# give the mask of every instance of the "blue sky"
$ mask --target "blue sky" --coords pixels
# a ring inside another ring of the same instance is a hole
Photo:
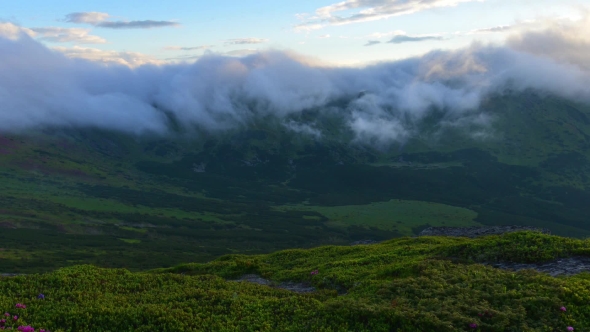
[[[234,55],[269,49],[289,50],[339,65],[354,65],[380,61],[394,60],[422,54],[435,49],[454,49],[466,46],[476,41],[500,43],[513,30],[508,29],[487,33],[474,33],[474,31],[503,26],[516,26],[549,18],[564,17],[574,18],[590,4],[590,0],[430,0],[434,8],[425,8],[416,0],[346,0],[342,2],[335,0],[283,0],[279,1],[259,0],[255,1],[241,0],[196,1],[182,0],[169,1],[153,0],[136,1],[110,0],[60,0],[56,1],[34,0],[3,1],[0,20],[32,30],[35,37],[47,45],[73,55],[81,55],[73,50],[77,47],[91,49],[99,56],[103,50],[112,56],[126,52],[150,59],[169,61],[184,59],[192,61],[206,52]],[[166,22],[171,24],[148,28],[112,28],[100,26],[100,22],[129,22],[146,20]],[[70,13],[102,13],[108,15],[93,23],[67,22],[65,18]],[[362,11],[370,13],[367,19],[349,19]],[[322,7],[329,17],[318,17]],[[397,9],[403,3],[409,3],[405,11]],[[55,28],[60,28],[60,38],[55,38]],[[336,18],[347,24],[336,25]],[[387,43],[397,36],[398,43]],[[333,9],[340,3],[343,11]]]

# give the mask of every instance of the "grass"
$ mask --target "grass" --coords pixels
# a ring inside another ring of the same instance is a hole
[[[55,332],[74,331],[406,331],[564,331],[568,325],[578,331],[590,329],[590,274],[556,278],[530,270],[510,272],[479,264],[491,260],[510,260],[520,262],[538,262],[571,255],[590,255],[590,241],[565,238],[530,232],[520,232],[474,239],[434,237],[398,238],[373,245],[351,246],[325,246],[309,249],[290,249],[262,255],[227,255],[208,263],[188,264],[145,272],[132,273],[124,269],[102,269],[88,265],[64,268],[51,273],[5,278],[0,278],[0,311],[20,315],[19,324],[48,329]],[[255,273],[277,282],[284,281],[308,282],[319,290],[307,295],[250,283],[227,281],[247,273]],[[15,309],[16,302],[25,304],[27,309]],[[46,295],[44,300],[36,299],[39,293]],[[313,276],[310,272],[317,269],[319,273]]]
[[[315,211],[329,218],[329,224],[336,226],[349,226],[353,225],[374,227],[387,230],[395,230],[405,236],[415,235],[415,229],[425,225],[438,226],[459,227],[480,226],[482,225],[474,221],[477,216],[477,212],[467,209],[438,203],[395,199],[385,202],[378,202],[365,205],[336,206],[332,207],[297,205],[278,206],[274,208],[280,211],[298,210],[303,211]]]

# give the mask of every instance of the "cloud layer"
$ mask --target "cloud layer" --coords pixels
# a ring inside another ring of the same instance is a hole
[[[111,21],[107,20],[112,17],[108,13],[96,12],[74,12],[66,15],[65,21],[70,23],[87,24],[102,28],[121,29],[145,29],[165,27],[179,26],[179,23],[172,21],[139,20],[135,21]]]
[[[480,0],[378,0],[347,0],[319,8],[316,10],[314,15],[298,15],[299,18],[305,21],[294,28],[297,30],[310,30],[319,29],[329,25],[341,25],[386,19],[394,16],[405,15],[436,8],[448,7],[452,7],[465,2],[482,1]],[[344,13],[349,15],[338,15]]]
[[[89,127],[109,128],[136,134],[151,132],[166,134],[168,120],[162,110],[173,113],[182,125],[215,131],[246,125],[261,117],[273,117],[282,121],[286,128],[305,135],[321,137],[321,128],[315,126],[314,121],[302,122],[296,119],[302,111],[317,107],[324,116],[338,116],[359,141],[379,145],[403,141],[418,134],[416,130],[434,108],[445,112],[441,125],[484,129],[494,114],[482,114],[478,107],[483,99],[493,94],[502,93],[509,87],[513,90],[534,89],[568,98],[590,102],[590,75],[588,71],[588,45],[572,26],[551,27],[542,38],[532,32],[513,36],[508,47],[475,45],[458,51],[435,51],[420,57],[357,68],[342,68],[320,65],[307,58],[287,52],[269,51],[253,54],[240,58],[212,54],[203,56],[193,64],[146,65],[133,68],[121,65],[105,66],[97,62],[68,58],[61,52],[50,50],[23,32],[0,27],[0,96],[0,131],[16,131],[50,127]],[[538,51],[536,43],[560,45],[561,52]],[[116,57],[127,57],[127,62],[140,61],[137,54],[116,54]],[[77,48],[60,50],[93,53],[95,49]],[[342,100],[354,100],[346,104],[336,104]],[[109,55],[97,54],[97,59]]]

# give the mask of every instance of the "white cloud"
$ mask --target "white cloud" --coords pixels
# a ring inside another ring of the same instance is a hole
[[[230,39],[225,41],[226,46],[227,45],[237,45],[254,44],[258,44],[265,43],[269,41],[268,39],[258,38],[238,38],[236,39]]]
[[[203,50],[208,49],[214,46],[212,45],[201,45],[199,46],[188,47],[174,46],[167,46],[163,48],[164,50],[179,51],[184,51]]]
[[[9,22],[0,22],[0,37],[2,37],[14,40],[19,38],[23,34],[33,37],[37,34],[30,29],[21,27]]]
[[[374,39],[379,39],[387,37],[391,37],[397,35],[403,35],[408,34],[403,30],[397,30],[388,32],[383,33],[377,32],[366,36],[367,38]]]
[[[107,13],[97,12],[77,12],[71,13],[66,15],[65,22],[78,23],[96,24],[106,20],[111,16]]]
[[[445,7],[452,7],[464,2],[483,1],[485,0],[348,0],[319,8],[315,11],[315,15],[306,17],[302,16],[306,21],[295,26],[296,31],[302,31],[319,29],[328,25],[341,25],[386,19],[391,17],[410,14],[431,9]],[[344,16],[337,15],[342,12],[347,13],[352,12],[354,13]]]
[[[590,103],[590,72],[582,69],[590,58],[587,21],[560,22],[543,29],[515,34],[506,46],[475,45],[454,51],[433,51],[423,56],[354,68],[328,66],[312,59],[291,53],[274,51],[235,50],[231,52],[251,55],[237,57],[212,52],[200,57],[195,62],[156,66],[141,66],[141,64],[158,64],[162,62],[140,53],[108,51],[79,47],[50,50],[13,25],[2,25],[0,30],[12,38],[0,38],[0,101],[0,131],[31,130],[47,127],[90,126],[139,133],[146,131],[167,132],[167,119],[155,105],[172,113],[185,128],[204,128],[211,131],[233,128],[260,118],[276,120],[295,131],[315,135],[314,119],[305,122],[300,115],[310,109],[318,110],[318,116],[337,116],[339,121],[347,125],[356,140],[378,146],[405,140],[419,134],[418,130],[434,109],[444,113],[442,127],[474,128],[471,137],[485,137],[485,127],[493,118],[492,111],[479,109],[481,101],[491,96],[505,93],[509,87],[514,92],[532,89],[538,92]],[[333,101],[352,100],[337,107]],[[94,62],[108,63],[108,67]]]
[[[13,39],[17,39],[22,34],[45,41],[56,42],[73,42],[87,44],[100,44],[107,43],[105,39],[98,36],[90,35],[88,29],[76,28],[47,27],[29,28],[21,27],[11,23],[0,23],[0,37],[3,37]]]
[[[325,39],[330,38],[330,34],[323,34],[325,35],[321,35],[316,38],[322,39]]]
[[[590,70],[590,25],[590,14],[580,19],[563,18],[555,20],[539,20],[533,25],[531,24],[523,26],[513,34],[509,36],[507,43],[513,49],[538,55],[543,55],[564,63],[574,64],[586,69]]]
[[[497,26],[486,28],[477,29],[470,32],[470,33],[474,34],[483,33],[488,33],[503,32],[508,31],[514,29],[514,25],[500,25],[498,26]]]
[[[365,36],[370,38],[364,46],[372,46],[383,42],[375,39],[381,39],[386,37],[390,40],[382,43],[387,43],[398,44],[410,42],[416,42],[432,40],[444,40],[442,34],[432,34],[410,35],[402,30],[397,30],[383,33],[378,32]]]
[[[70,23],[89,24],[96,27],[116,29],[145,29],[165,27],[172,27],[181,25],[178,22],[170,21],[142,20],[132,21],[111,21],[107,20],[112,16],[107,13],[97,12],[74,12],[66,15],[65,21]]]
[[[71,58],[78,58],[106,64],[112,64],[123,65],[131,67],[137,67],[142,65],[151,64],[159,65],[165,63],[163,61],[141,53],[133,52],[127,52],[107,50],[102,50],[94,48],[75,46],[70,48],[64,47],[53,47],[54,50],[58,51]]]
[[[42,40],[53,42],[72,42],[84,44],[101,44],[106,43],[105,39],[101,37],[89,34],[90,30],[82,28],[72,28],[50,27],[43,27],[39,28],[32,28],[30,29],[36,33],[36,37]]]
[[[239,50],[234,50],[226,52],[221,53],[221,54],[229,56],[241,57],[254,54],[258,51],[254,49],[237,49]]]

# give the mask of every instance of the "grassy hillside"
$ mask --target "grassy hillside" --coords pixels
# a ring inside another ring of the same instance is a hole
[[[590,241],[571,239],[528,232],[520,232],[474,239],[431,237],[392,239],[379,244],[348,247],[344,246],[324,246],[311,249],[291,249],[263,255],[228,255],[207,263],[181,265],[173,268],[133,273],[123,269],[102,269],[87,265],[65,268],[51,273],[7,278],[0,278],[0,311],[19,316],[17,321],[7,320],[6,326],[28,325],[54,331],[369,331],[564,331],[570,325],[577,331],[590,330],[590,274],[554,278],[531,270],[514,273],[479,264],[494,261],[536,262],[574,255],[590,256]],[[227,281],[248,273],[255,273],[274,281],[308,282],[317,288],[318,292],[301,294],[251,283]],[[26,309],[15,308],[16,303],[26,304]],[[45,299],[37,298],[41,292]]]
[[[322,245],[342,245],[365,239],[379,240],[416,234],[427,226],[524,225],[548,228],[556,235],[584,238],[590,236],[590,191],[590,107],[552,97],[543,97],[530,92],[489,98],[480,108],[493,119],[484,136],[472,136],[481,129],[445,125],[443,113],[432,112],[432,119],[422,124],[421,134],[404,144],[378,148],[351,143],[352,133],[335,111],[309,110],[292,119],[321,127],[323,135],[320,139],[288,131],[274,118],[219,134],[188,134],[177,126],[173,135],[162,137],[135,137],[120,133],[89,128],[47,130],[18,135],[0,134],[0,272],[40,272],[77,264],[94,264],[104,267],[125,267],[134,271],[175,265],[187,261],[203,262],[230,253],[263,253],[294,247],[303,248]],[[335,105],[344,113],[347,105]]]

